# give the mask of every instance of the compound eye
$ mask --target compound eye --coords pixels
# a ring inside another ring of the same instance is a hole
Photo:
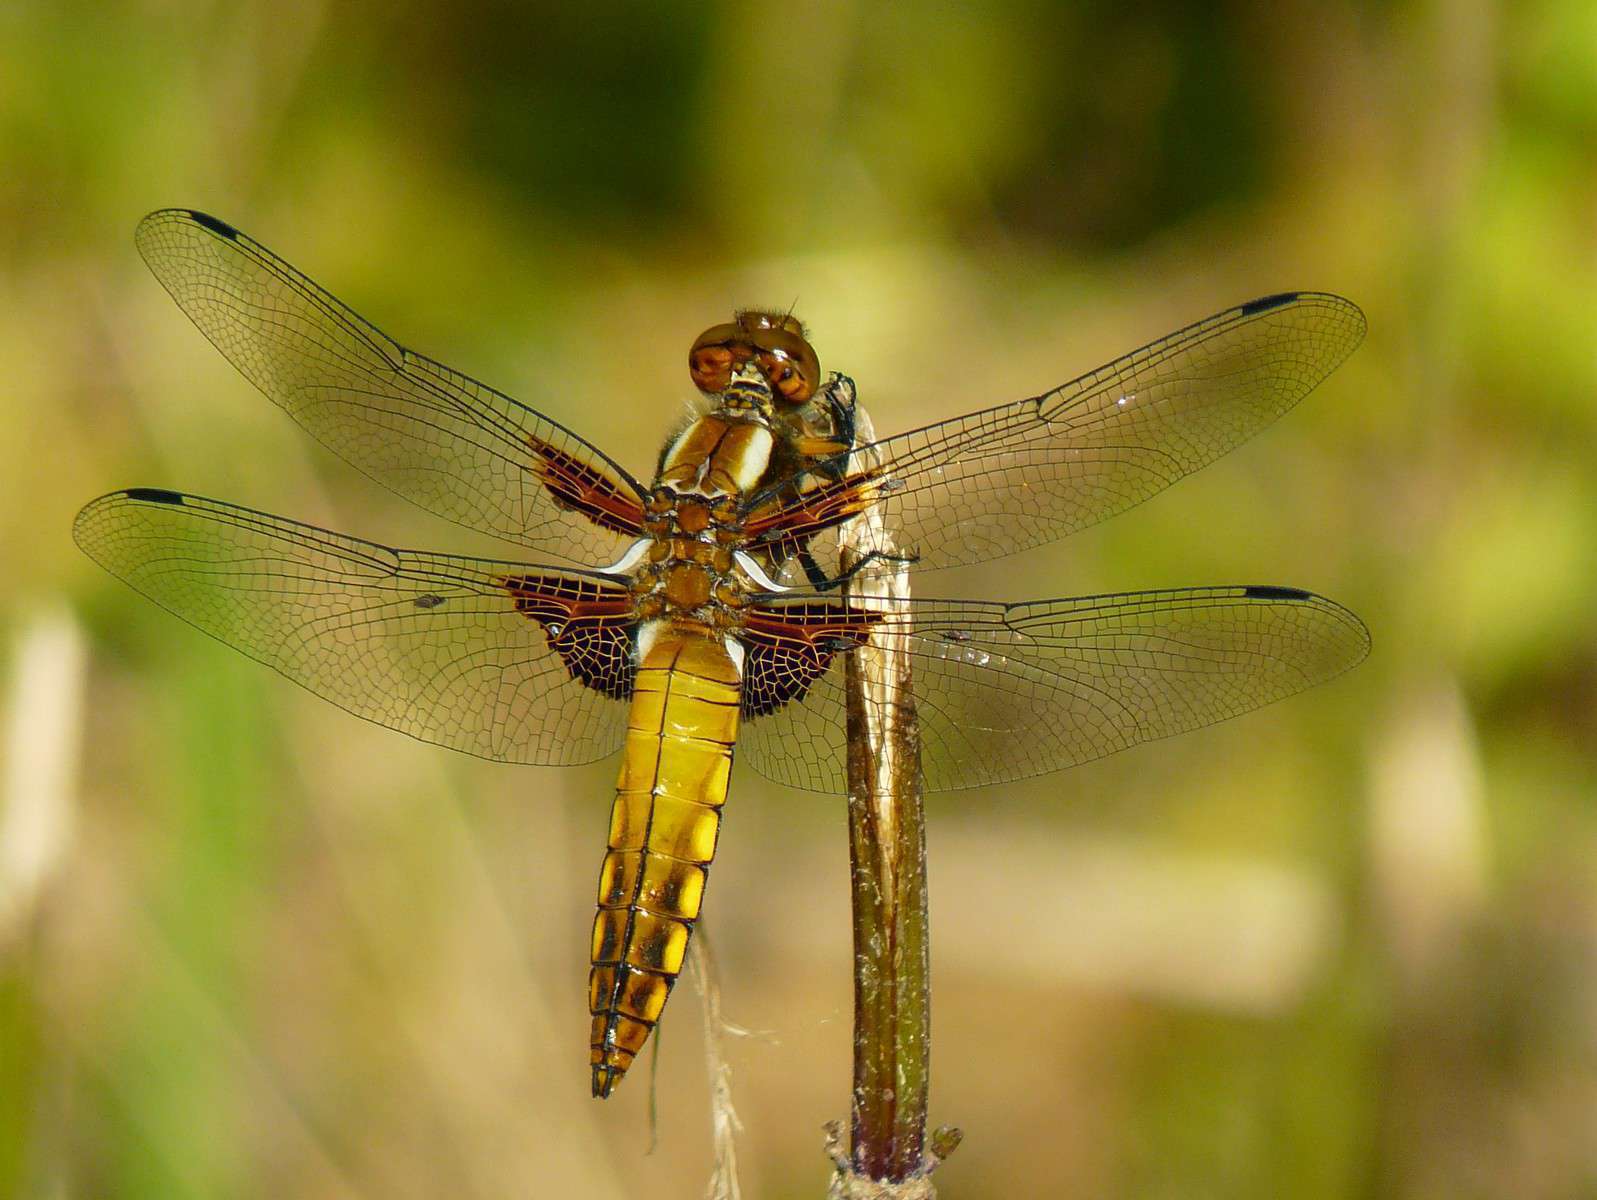
[[[729,346],[697,346],[690,354],[690,374],[696,387],[704,393],[717,394],[725,390],[729,383],[733,366],[733,353]]]
[[[695,339],[689,354],[690,373],[696,386],[706,393],[717,394],[725,390],[730,382],[731,373],[735,366],[747,360],[751,352],[747,345],[742,331],[735,323],[725,323],[706,330]]]
[[[813,381],[805,377],[798,364],[781,351],[766,351],[758,355],[758,364],[777,396],[786,403],[796,406],[806,403],[814,393]]]

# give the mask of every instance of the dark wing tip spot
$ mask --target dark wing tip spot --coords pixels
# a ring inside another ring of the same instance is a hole
[[[180,493],[164,489],[150,488],[130,488],[123,493],[126,499],[166,504],[179,505],[184,504],[184,496]]]
[[[211,215],[195,210],[185,210],[191,219],[203,227],[222,237],[232,240],[239,236],[239,231],[230,225]]]
[[[1297,292],[1284,292],[1258,298],[1241,305],[1238,312],[1243,316],[1250,316],[1289,304],[1297,299],[1301,293]]]
[[[1245,586],[1244,593],[1246,598],[1251,598],[1281,600],[1304,600],[1313,598],[1311,593],[1301,589],[1282,586],[1266,585]]]

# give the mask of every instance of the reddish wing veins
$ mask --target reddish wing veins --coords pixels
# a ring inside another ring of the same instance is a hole
[[[635,676],[633,649],[636,626],[633,598],[625,587],[590,577],[559,573],[512,575],[501,582],[513,599],[516,611],[541,624],[550,648],[560,655],[572,677],[604,695],[617,700],[627,700],[632,694]]]
[[[739,638],[746,652],[743,676],[742,708],[745,719],[773,713],[787,703],[802,701],[816,679],[825,674],[835,656],[859,646],[882,614],[853,608],[834,600],[811,597],[804,600],[757,605],[748,611]]]

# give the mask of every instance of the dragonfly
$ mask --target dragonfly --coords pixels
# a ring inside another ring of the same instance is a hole
[[[1366,324],[1357,306],[1330,293],[1284,292],[1230,307],[1049,391],[881,439],[862,440],[853,380],[822,369],[802,323],[789,313],[744,311],[695,338],[687,360],[699,407],[666,441],[649,483],[553,418],[395,341],[264,246],[212,215],[176,208],[144,217],[135,244],[159,281],[215,348],[313,437],[376,481],[443,518],[521,546],[527,562],[395,548],[165,487],[127,487],[90,502],[75,519],[75,540],[101,566],[183,619],[353,714],[427,742],[508,764],[569,765],[622,755],[598,889],[588,984],[592,1094],[609,1097],[659,1022],[700,914],[735,755],[779,785],[833,793],[845,790],[847,661],[869,643],[909,656],[927,790],[983,787],[1050,772],[1238,715],[1333,678],[1366,657],[1369,633],[1349,610],[1303,589],[1272,585],[1201,587],[1014,602],[916,597],[885,605],[857,599],[852,586],[890,571],[916,573],[998,558],[1055,540],[1130,508],[1230,451],[1293,407],[1356,348]],[[871,703],[900,701],[891,683]]]

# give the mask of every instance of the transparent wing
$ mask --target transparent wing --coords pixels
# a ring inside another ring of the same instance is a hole
[[[1083,763],[1139,744],[1226,720],[1326,681],[1362,661],[1369,649],[1368,632],[1356,616],[1330,601],[1294,588],[1241,586],[1183,589],[1011,604],[918,599],[882,617],[871,631],[908,652],[912,659],[913,701],[920,718],[924,772],[928,790],[957,789],[1016,780]],[[845,791],[845,653],[836,653],[798,698],[746,723],[737,753],[762,774],[789,786],[832,792]],[[837,606],[835,597],[801,596],[759,606],[778,622],[787,607]]]
[[[626,471],[572,432],[516,401],[395,342],[259,243],[206,213],[174,209],[151,213],[137,227],[135,243],[154,274],[201,331],[245,376],[324,445],[376,480],[426,509],[465,526],[481,529],[577,564],[612,562],[623,537],[636,537],[642,489]]]
[[[939,422],[858,449],[843,477],[780,507],[758,499],[749,524],[752,534],[791,552],[812,537],[815,552],[829,553],[827,538],[838,522],[875,502],[898,549],[914,554],[921,569],[985,561],[1058,539],[1130,508],[1237,447],[1294,406],[1352,352],[1365,334],[1365,320],[1357,306],[1337,296],[1303,291],[1262,298],[1215,314],[1041,396]]]
[[[605,756],[621,746],[631,674],[630,599],[622,588],[590,573],[392,549],[209,499],[153,489],[131,489],[106,495],[83,508],[74,525],[75,540],[100,565],[178,616],[351,713],[425,741],[502,762],[574,764]]]

